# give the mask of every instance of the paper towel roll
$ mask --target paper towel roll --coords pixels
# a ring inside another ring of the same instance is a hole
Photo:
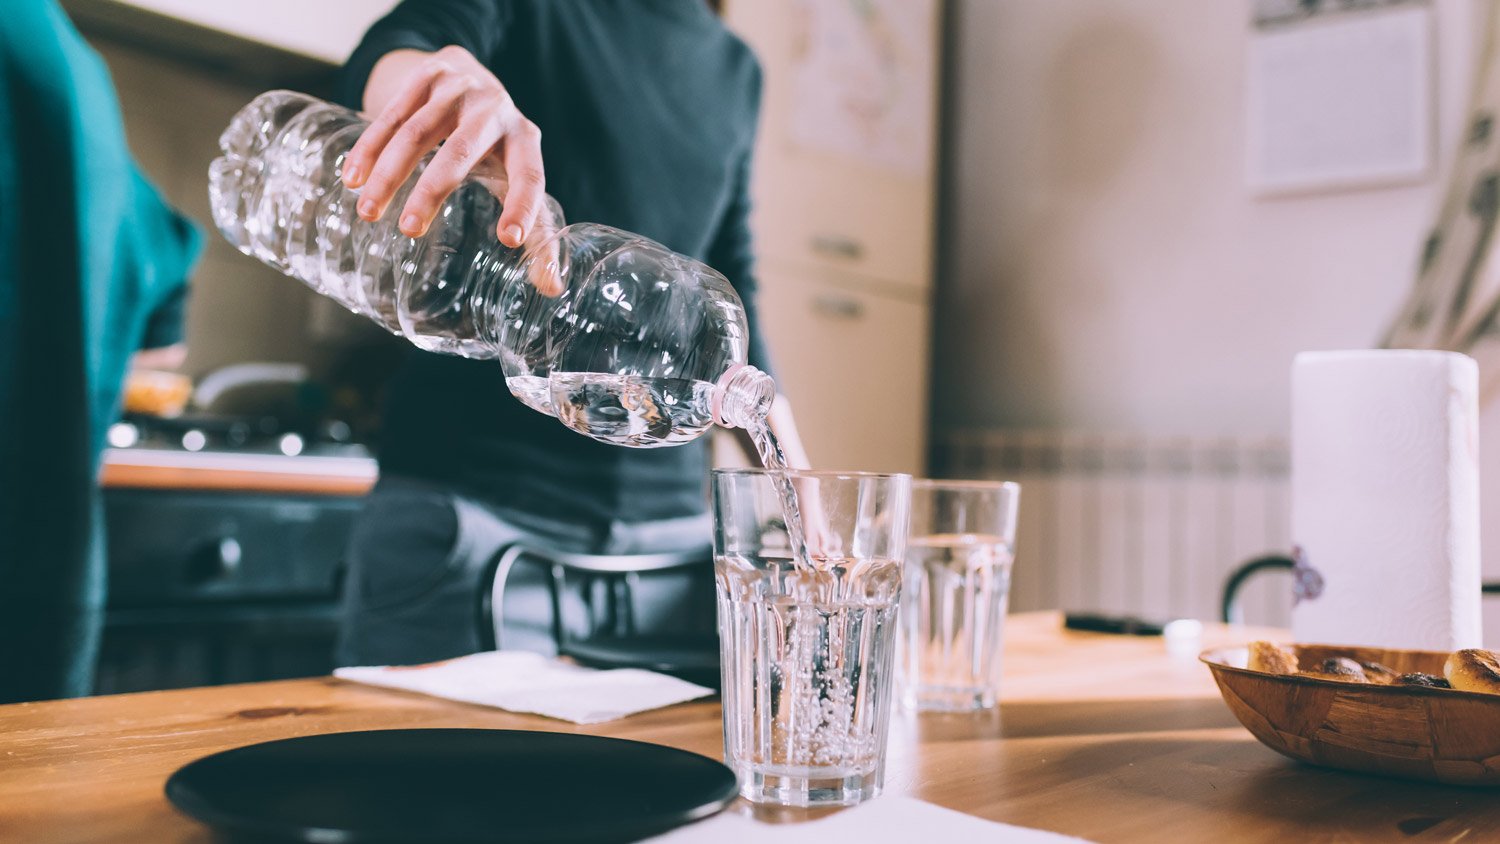
[[[1481,641],[1477,437],[1477,365],[1464,354],[1430,351],[1382,350],[1298,354],[1293,369],[1292,480],[1292,535],[1310,567],[1323,576],[1322,594],[1299,601],[1292,614],[1294,636],[1301,642],[1438,650],[1478,647]]]

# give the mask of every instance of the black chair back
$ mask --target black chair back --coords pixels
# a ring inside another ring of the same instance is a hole
[[[559,654],[579,663],[600,668],[643,668],[671,674],[705,685],[718,686],[719,678],[717,633],[650,634],[641,632],[636,603],[641,577],[706,569],[711,563],[711,550],[706,547],[666,553],[618,555],[600,555],[563,552],[517,543],[501,549],[492,560],[481,584],[477,621],[482,645],[491,649],[503,646],[503,595],[510,574],[517,564],[541,565],[548,574],[552,635]],[[580,637],[571,635],[565,622],[563,594],[581,579],[590,586],[582,591],[587,609],[587,631]]]
[[[1252,559],[1240,565],[1232,571],[1226,581],[1222,592],[1220,606],[1220,620],[1225,623],[1238,624],[1243,623],[1243,615],[1239,605],[1239,593],[1246,583],[1258,574],[1267,571],[1291,571],[1296,569],[1296,561],[1290,556],[1273,554]],[[1500,595],[1500,582],[1488,582],[1481,585],[1481,595]]]

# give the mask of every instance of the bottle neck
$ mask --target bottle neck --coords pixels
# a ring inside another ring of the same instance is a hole
[[[736,364],[724,373],[716,382],[712,402],[713,418],[717,424],[730,428],[752,428],[762,423],[769,413],[775,398],[775,386],[770,376],[750,365]]]

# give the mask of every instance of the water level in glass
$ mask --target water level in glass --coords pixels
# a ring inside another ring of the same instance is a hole
[[[732,557],[718,560],[724,669],[725,757],[740,778],[743,794],[751,800],[792,805],[850,804],[875,796],[880,790],[891,703],[900,565],[888,560],[817,559],[814,569],[789,562],[757,571]]]
[[[994,707],[999,690],[1003,625],[1008,603],[1013,555],[1011,546],[999,537],[969,534],[914,537],[908,542],[906,577],[903,593],[903,702],[919,709],[966,710]]]
[[[573,430],[603,442],[640,448],[666,446],[687,442],[703,434],[713,423],[711,404],[713,385],[700,380],[596,373],[555,373],[551,374],[551,405],[558,419]]]

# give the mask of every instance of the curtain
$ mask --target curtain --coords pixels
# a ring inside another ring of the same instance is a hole
[[[1500,258],[1495,247],[1500,246],[1500,75],[1500,2],[1485,0],[1481,13],[1485,22],[1485,41],[1477,67],[1468,121],[1453,163],[1449,184],[1436,221],[1423,246],[1416,283],[1382,344],[1389,348],[1443,349],[1467,353],[1480,361],[1485,399],[1500,391]]]

